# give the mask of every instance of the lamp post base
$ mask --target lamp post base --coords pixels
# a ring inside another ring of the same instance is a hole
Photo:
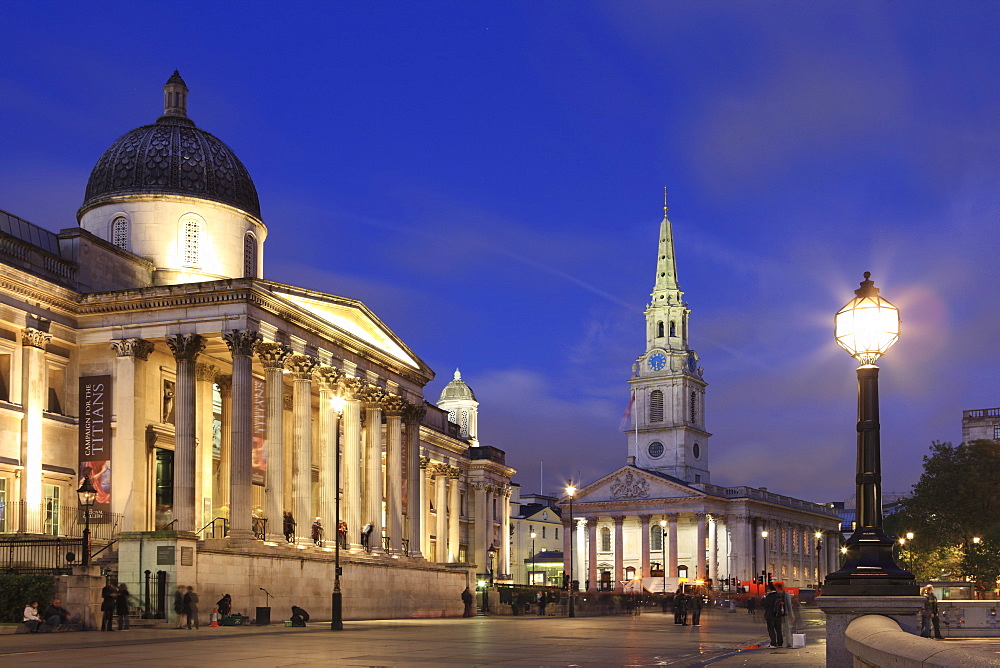
[[[877,528],[859,528],[846,544],[846,561],[841,569],[826,576],[823,594],[835,596],[919,596],[919,588],[915,583],[914,575],[896,564],[893,558],[894,541]]]
[[[332,613],[331,630],[336,631],[343,630],[342,607],[342,594],[338,583],[332,595]]]

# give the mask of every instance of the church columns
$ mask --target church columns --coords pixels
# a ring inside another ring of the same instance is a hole
[[[173,516],[176,521],[175,528],[181,531],[195,531],[195,525],[195,455],[196,421],[195,363],[205,346],[205,339],[197,334],[179,334],[166,336],[166,342],[173,352],[176,363],[175,410],[174,500]]]
[[[362,391],[365,411],[365,427],[366,441],[364,451],[365,467],[364,504],[362,521],[373,526],[369,539],[369,550],[375,554],[383,553],[382,541],[383,517],[382,509],[383,499],[382,436],[382,404],[386,393],[380,388],[370,385]]]
[[[614,571],[612,583],[614,590],[618,591],[622,589],[621,581],[624,577],[623,558],[624,545],[623,534],[623,530],[624,516],[612,516],[614,527]]]
[[[510,501],[511,491],[508,486],[501,491],[501,543],[500,564],[499,569],[502,574],[509,575],[512,573],[510,558],[511,547],[510,536]]]
[[[424,473],[420,455],[419,425],[426,411],[425,407],[410,405],[404,414],[407,441],[406,456],[407,503],[408,545],[410,556],[419,558],[425,555],[423,541],[425,533],[425,523],[423,514],[425,489]]]
[[[650,577],[650,515],[639,515],[640,522],[641,568],[641,577],[646,578]]]
[[[268,342],[257,345],[257,354],[265,370],[265,389],[267,406],[266,427],[267,462],[266,467],[265,509],[267,519],[266,528],[267,540],[274,542],[284,541],[282,522],[284,512],[287,508],[284,497],[283,417],[284,397],[283,372],[285,359],[291,354],[290,348],[282,344]]]
[[[232,432],[234,428],[232,408],[232,375],[219,374],[216,378],[216,383],[219,387],[221,402],[221,418],[220,463],[218,479],[218,495],[215,501],[220,510],[227,519],[231,516],[231,496],[230,489],[231,485],[232,439]]]
[[[402,508],[403,455],[402,450],[402,417],[409,404],[401,397],[393,395],[387,398],[385,404],[386,426],[386,485],[385,489],[386,507],[386,521],[390,554],[402,554],[403,525]]]
[[[432,554],[430,543],[431,528],[430,525],[430,515],[431,499],[428,491],[429,483],[432,477],[432,467],[429,457],[420,456],[420,494],[421,498],[420,519],[421,530],[419,536],[421,545],[420,550],[427,559],[433,559],[435,555]]]
[[[199,362],[195,364],[196,390],[196,429],[197,433],[195,451],[195,482],[196,498],[195,515],[196,531],[212,521],[213,499],[213,478],[212,474],[213,462],[213,391],[218,368],[213,365]]]
[[[234,542],[253,541],[252,519],[252,357],[261,337],[257,331],[246,329],[226,332],[223,337],[232,354],[233,362],[232,386],[231,445],[230,479],[220,481],[220,487],[228,484],[231,503],[229,516],[231,537]],[[210,459],[208,472],[212,471]],[[212,449],[209,443],[209,456]]]
[[[323,538],[325,542],[337,539],[336,497],[337,493],[336,468],[339,455],[337,444],[339,428],[339,414],[330,406],[337,390],[340,371],[328,366],[321,366],[315,374],[319,390],[319,462],[320,514],[324,531]]]
[[[587,557],[588,570],[587,570],[588,590],[596,590],[598,586],[597,555],[598,546],[597,531],[597,517],[589,517],[586,519],[587,525],[588,559]]]
[[[115,366],[114,398],[116,447],[112,449],[111,471],[117,476],[115,492],[112,496],[112,512],[121,514],[123,518],[122,530],[133,531],[146,529],[144,504],[138,501],[145,498],[146,488],[145,460],[141,455],[145,440],[142,409],[145,405],[146,367],[148,356],[155,348],[151,342],[137,337],[112,341],[110,346],[116,355]],[[122,485],[122,481],[130,481],[128,485]]]
[[[488,491],[486,483],[473,483],[475,498],[475,511],[477,518],[475,525],[475,539],[473,549],[473,557],[481,574],[487,572],[488,564],[487,551],[490,534],[489,522],[491,522],[487,507],[488,503]]]
[[[448,534],[446,505],[447,505],[447,478],[448,467],[444,464],[435,464],[434,469],[436,498],[435,499],[436,521],[435,533],[436,541],[436,550],[435,561],[440,562],[448,562]]]
[[[563,534],[563,541],[562,539],[564,561],[563,568],[566,575],[567,582],[570,582],[571,576],[570,574],[573,573],[573,565],[570,556],[572,541],[573,537],[572,532],[573,522],[572,518],[563,518],[562,522]]]
[[[707,528],[706,513],[696,513],[697,527],[695,552],[696,560],[696,567],[695,578],[705,578],[706,568],[706,546]]]
[[[360,538],[362,527],[362,441],[360,393],[364,387],[363,381],[354,377],[346,377],[342,383],[345,400],[343,418],[344,441],[343,445],[342,496],[343,509],[342,516],[348,525],[348,543],[351,550],[356,551],[362,549]]]
[[[707,578],[713,579],[713,583],[720,580],[720,574],[718,562],[718,518],[715,514],[708,516],[708,555],[706,573]]]
[[[292,463],[293,479],[292,497],[293,505],[293,514],[297,523],[296,532],[296,543],[301,544],[310,544],[308,527],[312,524],[312,464],[311,460],[312,442],[311,397],[312,371],[316,364],[314,359],[306,355],[291,355],[286,360],[286,367],[291,373],[293,380],[293,459]]]
[[[447,506],[448,514],[448,546],[447,553],[448,557],[447,562],[453,563],[458,561],[459,541],[459,520],[460,514],[459,507],[460,501],[459,480],[461,469],[457,467],[449,467],[447,475],[449,482],[449,501]]]
[[[668,526],[668,567],[667,577],[678,577],[678,519],[677,514],[667,514]]]

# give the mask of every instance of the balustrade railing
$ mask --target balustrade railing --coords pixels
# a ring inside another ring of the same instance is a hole
[[[35,534],[56,537],[78,538],[82,537],[86,522],[83,509],[76,506],[66,506],[49,503],[31,504],[20,501],[0,502],[0,534]],[[92,540],[105,541],[113,540],[121,529],[122,514],[105,512],[96,518],[92,510],[89,525]]]

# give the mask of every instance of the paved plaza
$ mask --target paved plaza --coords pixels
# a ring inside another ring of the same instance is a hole
[[[810,644],[804,649],[766,650],[767,637],[762,618],[752,619],[743,610],[733,613],[713,609],[702,616],[702,627],[674,626],[671,615],[646,609],[641,616],[592,617],[574,619],[530,616],[348,622],[344,632],[330,632],[328,623],[317,622],[304,629],[279,626],[204,628],[194,631],[162,629],[107,633],[99,632],[0,636],[0,665],[44,665],[83,666],[96,665],[195,666],[231,664],[242,666],[294,666],[317,665],[344,666],[607,666],[793,665],[812,666],[823,665],[822,614],[814,610],[806,611],[802,622]]]

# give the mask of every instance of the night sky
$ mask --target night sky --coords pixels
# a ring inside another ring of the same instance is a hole
[[[480,440],[505,450],[524,492],[538,492],[542,460],[545,492],[553,492],[572,475],[587,483],[625,463],[626,437],[619,431],[632,363],[645,349],[643,310],[653,285],[663,186],[669,187],[680,283],[692,310],[691,341],[705,371],[712,482],[757,486],[815,501],[843,500],[854,492],[856,365],[832,340],[833,314],[852,297],[866,269],[903,316],[902,339],[880,363],[884,490],[903,493],[915,482],[931,440],[960,441],[962,410],[1000,406],[997,213],[1000,202],[1000,2],[432,2],[272,3],[48,3],[6,2],[0,48],[0,208],[52,230],[74,226],[89,172],[102,152],[125,131],[154,121],[162,109],[162,85],[176,67],[189,86],[188,115],[233,148],[255,179],[268,232],[264,277],[363,300],[438,373],[425,395],[434,402],[457,366],[480,400]]]

